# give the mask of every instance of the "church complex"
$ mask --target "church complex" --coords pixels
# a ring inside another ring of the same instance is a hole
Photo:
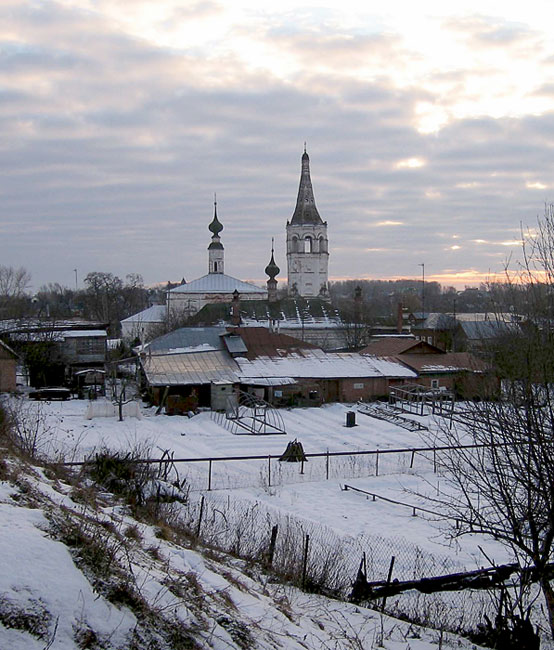
[[[288,274],[288,295],[292,297],[328,299],[328,248],[327,223],[322,220],[316,207],[310,172],[309,157],[305,149],[302,158],[301,175],[296,205],[292,218],[286,225],[287,266]],[[217,202],[214,200],[214,217],[208,227],[212,235],[208,250],[208,273],[202,277],[169,290],[167,296],[168,314],[174,318],[191,318],[207,305],[232,302],[240,297],[240,301],[264,301],[275,302],[277,298],[277,276],[280,270],[275,263],[272,249],[270,261],[264,272],[269,276],[266,290],[225,274],[224,249],[220,236],[223,226],[217,216]]]

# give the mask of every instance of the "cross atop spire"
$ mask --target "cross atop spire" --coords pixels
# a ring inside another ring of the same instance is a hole
[[[306,150],[306,144],[305,142],[302,158],[301,176],[296,207],[290,223],[293,225],[312,224],[321,224],[323,223],[316,207],[310,173],[309,157]]]

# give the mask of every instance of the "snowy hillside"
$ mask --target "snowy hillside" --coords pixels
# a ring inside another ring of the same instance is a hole
[[[440,632],[425,630],[378,614],[370,610],[316,596],[273,582],[266,574],[231,557],[194,547],[190,539],[180,538],[178,530],[136,522],[107,492],[98,494],[86,486],[68,483],[40,468],[28,466],[9,456],[2,466],[2,481],[0,485],[0,551],[2,558],[0,573],[0,648],[7,650],[67,650],[87,648],[156,649],[205,648],[226,649],[387,648],[391,650],[430,650],[439,646]],[[443,648],[471,648],[471,644],[445,633],[442,637]]]
[[[421,486],[431,489],[438,479],[428,455],[385,454],[385,450],[422,446],[419,434],[358,414],[356,428],[344,427],[347,406],[336,404],[317,409],[282,411],[288,435],[262,436],[232,435],[205,412],[192,418],[155,416],[153,410],[144,410],[142,418],[86,418],[86,401],[38,404],[21,400],[16,407],[30,434],[27,441],[39,455],[59,460],[79,460],[109,449],[155,458],[168,451],[175,459],[203,459],[169,464],[166,484],[175,483],[178,500],[145,498],[143,504],[96,489],[88,478],[23,465],[17,458],[9,457],[2,471],[0,495],[0,548],[5,559],[0,570],[0,648],[218,648],[305,648],[419,650],[473,646],[446,632],[428,631],[344,602],[304,592],[276,578],[291,567],[297,572],[305,542],[310,541],[306,584],[313,580],[344,598],[349,593],[363,554],[373,579],[385,579],[392,554],[396,557],[394,578],[407,579],[426,572],[433,574],[482,566],[490,558],[499,563],[507,560],[503,548],[491,541],[467,538],[462,545],[449,543],[437,520],[413,513]],[[408,611],[445,628],[481,620],[484,605],[478,597],[440,601],[414,594],[400,603],[389,602],[389,610]],[[278,457],[293,438],[302,442],[305,452],[323,454],[301,463],[279,463]],[[262,570],[272,527],[279,529],[271,571]],[[261,460],[216,461],[225,456],[262,456]],[[392,499],[405,505],[371,498],[344,485]],[[349,453],[378,448],[383,452],[379,458]],[[327,452],[349,452],[346,456],[326,456]]]

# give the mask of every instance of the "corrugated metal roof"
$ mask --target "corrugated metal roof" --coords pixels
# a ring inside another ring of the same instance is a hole
[[[234,354],[246,353],[248,350],[243,340],[240,335],[229,334],[222,337],[223,341],[226,346],[229,353]]]
[[[221,335],[226,333],[226,329],[222,327],[183,327],[157,338],[150,342],[146,347],[149,352],[156,353],[163,353],[172,350],[186,351],[189,347],[191,352],[199,350],[200,345],[204,347],[208,346],[213,350],[224,350],[224,345],[221,339]]]
[[[506,323],[498,321],[477,321],[473,322],[469,321],[463,321],[461,325],[465,334],[469,340],[489,339],[494,338],[508,333],[517,331],[517,325],[513,323]]]
[[[147,355],[141,357],[141,363],[149,383],[153,386],[191,385],[208,384],[215,382],[234,383],[238,381],[237,375],[238,367],[234,360],[224,351],[213,351],[200,353]]]
[[[190,282],[172,289],[169,293],[176,294],[204,293],[208,292],[221,293],[233,293],[236,289],[240,294],[257,293],[263,294],[267,299],[267,290],[249,283],[240,280],[228,275],[219,273],[210,273]]]
[[[457,322],[454,317],[443,313],[430,313],[420,327],[425,329],[444,330],[452,330],[457,326]]]

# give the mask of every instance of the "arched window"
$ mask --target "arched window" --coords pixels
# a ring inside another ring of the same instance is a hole
[[[298,238],[295,236],[293,236],[291,242],[290,248],[290,252],[294,253],[298,252]]]
[[[313,251],[313,241],[311,237],[310,236],[306,236],[304,240],[304,252],[307,253],[312,253]]]
[[[323,252],[323,253],[327,252],[327,242],[323,236],[320,236],[319,239],[319,252]]]

